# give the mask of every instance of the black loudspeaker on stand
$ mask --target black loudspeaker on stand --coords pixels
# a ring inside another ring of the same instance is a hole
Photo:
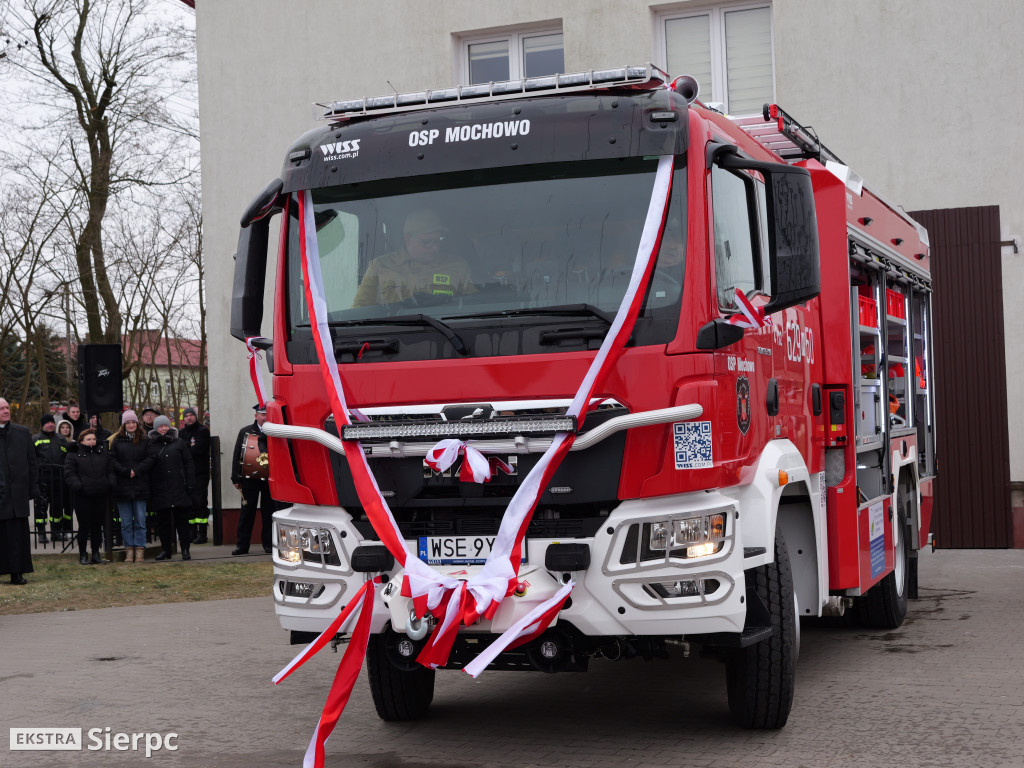
[[[122,367],[122,350],[119,344],[88,344],[78,346],[78,370],[79,400],[82,410],[86,412],[112,412],[119,413],[123,410]]]

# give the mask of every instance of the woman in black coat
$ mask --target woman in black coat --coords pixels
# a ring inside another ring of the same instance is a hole
[[[153,461],[150,473],[151,491],[151,503],[157,514],[157,522],[162,551],[155,560],[169,560],[172,554],[176,530],[183,560],[190,560],[191,533],[189,524],[195,480],[194,465],[188,446],[180,439],[166,416],[158,416],[154,421],[154,429],[149,432],[148,452]]]
[[[73,528],[73,501],[71,491],[67,484],[62,472],[61,492],[59,502],[59,513],[62,521],[61,526],[62,535],[67,539],[72,538]],[[57,431],[64,443],[65,452],[61,461],[62,467],[66,461],[66,457],[78,451],[78,443],[73,439],[74,429],[73,423],[65,419],[57,421]],[[51,517],[57,517],[58,511],[56,507],[51,507]]]
[[[154,461],[149,452],[149,441],[142,431],[135,411],[127,410],[121,415],[121,429],[109,438],[112,471],[114,478],[114,495],[120,515],[122,535],[126,553],[126,562],[144,562],[147,500],[150,496],[150,471]]]
[[[106,445],[98,444],[96,434],[92,429],[85,429],[79,435],[77,452],[68,455],[65,464],[65,481],[74,493],[74,503],[79,525],[78,540],[81,565],[98,564],[103,562],[99,555],[101,540],[101,527],[113,484],[110,475],[109,455]],[[91,542],[92,556],[91,561],[87,554],[87,542]]]

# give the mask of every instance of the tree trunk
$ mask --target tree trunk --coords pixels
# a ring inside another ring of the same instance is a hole
[[[35,355],[39,378],[40,398],[42,413],[49,413],[49,404],[52,398],[49,380],[49,375],[46,357],[48,349],[49,334],[37,325],[35,329]]]

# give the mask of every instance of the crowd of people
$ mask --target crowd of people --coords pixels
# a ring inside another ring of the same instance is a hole
[[[46,509],[53,536],[65,539],[64,509],[55,509],[51,500],[71,498],[78,520],[77,544],[82,565],[101,563],[102,528],[111,499],[117,512],[112,517],[121,530],[113,532],[124,545],[127,562],[144,562],[148,518],[153,517],[162,549],[156,560],[171,559],[176,536],[182,560],[189,560],[191,543],[206,543],[207,495],[210,473],[210,430],[199,422],[195,408],[184,409],[181,430],[172,426],[170,419],[149,405],[139,415],[132,409],[121,412],[119,429],[113,433],[101,426],[97,413],[84,420],[77,405],[71,404],[60,424],[50,427],[53,416],[43,415],[42,432],[34,438],[40,469],[49,468],[53,475],[62,474],[65,488],[58,489],[52,479],[36,504],[36,523],[40,541],[45,542]]]
[[[128,408],[120,414],[118,431],[112,433],[101,425],[98,414],[84,415],[78,405],[72,402],[64,413],[42,415],[39,434],[32,436],[26,427],[11,422],[11,406],[0,397],[0,574],[10,574],[11,584],[26,584],[24,574],[32,572],[29,521],[31,505],[38,544],[69,541],[75,530],[72,511],[77,522],[77,544],[81,565],[102,563],[103,527],[110,511],[114,544],[123,543],[127,562],[144,563],[147,539],[154,528],[161,547],[156,561],[171,560],[176,542],[183,561],[191,560],[191,544],[207,544],[209,516],[207,497],[211,473],[211,436],[208,426],[200,421],[195,408],[184,408],[180,428],[175,428],[168,417],[150,405],[139,414]],[[263,428],[267,418],[265,408],[257,404],[253,423],[239,431],[231,461],[233,483],[242,496],[234,556],[248,554],[257,511],[261,515],[263,551],[271,552],[272,514],[279,506],[269,495],[269,467],[267,443]]]
[[[127,562],[144,563],[148,521],[153,519],[162,550],[155,560],[171,560],[176,539],[182,560],[191,560],[190,545],[207,541],[208,512],[207,497],[210,476],[211,444],[209,428],[200,422],[195,408],[184,408],[180,430],[155,407],[144,407],[141,417],[131,408],[120,413],[118,430],[113,433],[101,426],[98,413],[85,417],[75,402],[61,415],[43,414],[38,435],[30,436],[26,427],[11,423],[11,409],[6,400],[0,399],[0,573],[10,573],[12,584],[25,584],[24,574],[32,571],[28,518],[31,499],[37,542],[67,541],[73,532],[72,509],[77,520],[77,544],[81,565],[100,564],[104,525],[109,511],[113,511],[114,538],[124,545]]]

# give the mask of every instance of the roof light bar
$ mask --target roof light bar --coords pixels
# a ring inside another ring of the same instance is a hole
[[[669,79],[667,73],[652,64],[644,66],[630,66],[614,69],[596,70],[463,86],[342,101],[334,101],[328,104],[315,104],[324,111],[314,115],[319,119],[334,120],[366,115],[402,111],[435,104],[499,98],[521,98],[545,92],[565,92],[624,87],[639,89],[651,89],[664,86]]]
[[[408,438],[462,438],[486,436],[515,436],[548,435],[559,432],[575,433],[577,429],[576,417],[555,417],[534,419],[498,419],[400,423],[370,423],[362,422],[345,426],[342,431],[342,440],[388,440]]]

